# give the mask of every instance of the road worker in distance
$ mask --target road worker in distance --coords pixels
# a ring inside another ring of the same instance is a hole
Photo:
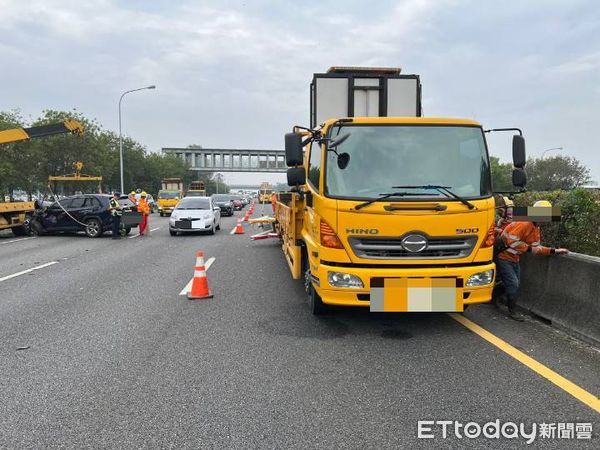
[[[111,213],[112,219],[111,225],[112,235],[112,239],[120,239],[120,230],[122,211],[122,207],[119,202],[120,194],[121,193],[115,192],[109,202],[109,208],[108,208]]]
[[[542,255],[557,255],[568,254],[568,250],[564,248],[545,247],[541,245],[541,233],[539,225],[533,221],[515,221],[506,225],[500,236],[496,251],[496,260],[497,274],[504,285],[507,298],[508,314],[510,318],[519,321],[524,321],[523,316],[516,312],[516,305],[520,282],[520,255],[527,252]],[[535,202],[533,206],[537,208],[553,208],[548,200],[540,200]]]
[[[148,217],[150,213],[150,206],[147,200],[147,192],[140,192],[140,199],[138,203],[138,210],[142,215],[142,219],[139,225],[139,231],[140,237],[147,234],[148,221]]]
[[[137,201],[135,195],[135,191],[131,191],[128,196],[128,198],[135,206],[137,203]]]

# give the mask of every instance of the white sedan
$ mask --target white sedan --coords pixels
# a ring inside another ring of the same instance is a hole
[[[170,216],[169,225],[169,231],[172,236],[188,232],[198,232],[202,231],[211,234],[220,229],[220,223],[221,219],[220,212],[220,207],[215,204],[210,197],[184,197],[177,205]]]

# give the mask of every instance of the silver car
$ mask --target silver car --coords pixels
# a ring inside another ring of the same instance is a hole
[[[169,223],[169,230],[171,237],[181,233],[198,232],[207,232],[210,234],[214,234],[216,230],[220,230],[221,216],[220,211],[220,207],[216,205],[210,197],[184,197],[177,205],[170,216]]]

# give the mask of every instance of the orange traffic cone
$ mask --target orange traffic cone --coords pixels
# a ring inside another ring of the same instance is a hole
[[[187,293],[188,299],[203,299],[212,298],[213,295],[208,286],[207,275],[204,262],[204,256],[203,252],[198,251],[197,254],[195,270],[192,285],[191,291]]]
[[[244,217],[243,220],[244,221],[246,221],[246,223],[249,219],[249,212],[246,212]]]
[[[235,229],[234,234],[244,234],[244,228],[242,224],[242,220],[238,220],[237,225]]]

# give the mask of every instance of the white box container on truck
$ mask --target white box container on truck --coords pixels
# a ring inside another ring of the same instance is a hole
[[[354,117],[418,117],[422,115],[421,96],[421,83],[418,75],[400,75],[401,68],[390,68],[368,69],[353,67],[332,67],[326,73],[314,74],[310,89],[310,123],[311,129],[331,118]]]

